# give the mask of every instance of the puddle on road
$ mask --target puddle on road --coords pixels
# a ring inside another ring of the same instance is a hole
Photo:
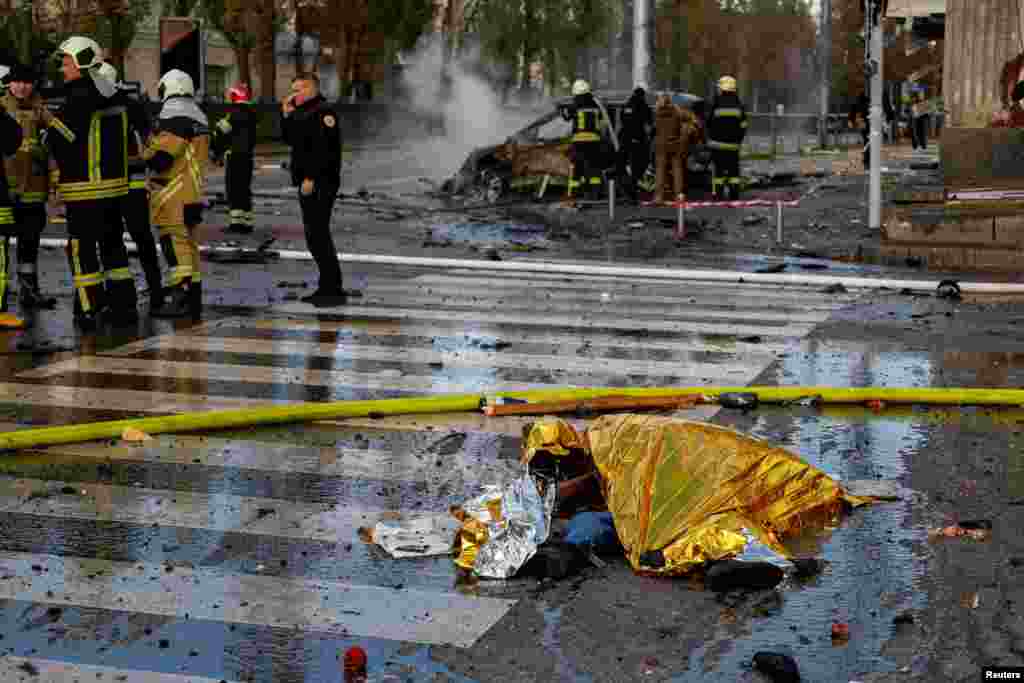
[[[512,222],[465,222],[461,223],[437,223],[430,227],[433,241],[479,244],[490,246],[506,246],[511,243],[542,247],[548,244],[546,237],[547,230],[543,225]]]

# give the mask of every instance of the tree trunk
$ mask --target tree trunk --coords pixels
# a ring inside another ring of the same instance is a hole
[[[257,43],[260,83],[260,95],[262,100],[268,102],[276,102],[276,64],[274,50],[273,31],[269,37],[265,36]]]
[[[247,84],[252,88],[253,83],[250,62],[251,48],[247,47],[241,47],[235,46],[233,50],[238,68],[238,78],[239,82]]]

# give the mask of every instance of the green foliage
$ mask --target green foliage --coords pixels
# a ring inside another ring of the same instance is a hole
[[[370,0],[368,10],[368,24],[371,31],[382,37],[382,45],[377,51],[379,56],[389,63],[400,51],[412,49],[431,22],[435,10],[433,0]]]
[[[485,55],[499,64],[507,66],[514,73],[522,69],[524,74],[530,63],[539,60],[544,62],[546,83],[553,87],[572,80],[580,55],[588,48],[606,44],[609,31],[616,17],[616,4],[611,0],[477,0],[467,18],[467,29],[479,34]]]
[[[0,45],[4,46],[4,50],[22,63],[38,63],[54,50],[57,44],[54,37],[39,29],[35,25],[33,15],[33,8],[31,3],[22,3],[0,21]]]
[[[152,8],[150,0],[132,0],[132,2],[107,9],[101,2],[95,20],[93,31],[94,38],[102,45],[109,47],[114,54],[116,59],[121,60],[124,52],[131,44],[139,27],[148,17]],[[123,69],[123,64],[117,64],[119,69]]]
[[[209,26],[224,36],[225,40],[234,48],[251,49],[255,46],[255,39],[253,35],[228,21],[228,8],[225,0],[200,0],[198,11],[199,15],[206,21]]]
[[[162,16],[186,17],[191,16],[194,9],[200,4],[200,0],[166,0],[162,3],[161,12]]]

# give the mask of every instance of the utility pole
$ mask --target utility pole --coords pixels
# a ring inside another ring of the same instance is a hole
[[[828,147],[828,121],[831,79],[831,20],[832,16],[831,5],[831,0],[820,0],[820,27],[819,42],[820,80],[820,103],[819,146],[823,149]]]
[[[634,4],[633,63],[633,85],[649,89],[652,82],[651,37],[651,25],[653,21],[652,0],[633,0]]]
[[[869,208],[869,228],[874,229],[881,229],[881,160],[882,126],[883,58],[882,0],[869,0],[866,4],[866,35],[869,50],[866,75],[870,80],[870,133],[869,137],[870,153]]]

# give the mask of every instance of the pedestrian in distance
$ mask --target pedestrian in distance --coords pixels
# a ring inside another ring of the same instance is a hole
[[[120,81],[115,67],[107,62],[100,66],[100,73],[117,87],[116,99],[128,112],[128,155],[129,191],[122,201],[122,213],[125,227],[136,247],[138,258],[148,286],[151,314],[164,306],[165,298],[162,283],[161,269],[156,242],[152,232],[146,162],[143,158],[143,151],[151,133],[150,121],[141,97],[133,96],[125,85]]]
[[[225,229],[226,233],[249,234],[254,231],[254,218],[252,208],[252,184],[254,169],[254,151],[256,139],[256,118],[252,108],[252,92],[247,84],[237,83],[226,91],[225,98],[230,107],[230,111],[213,126],[211,147],[215,161],[224,165],[226,190],[229,207],[229,224]]]
[[[340,128],[336,112],[319,92],[319,79],[314,73],[298,74],[292,81],[291,92],[282,102],[282,129],[285,141],[291,148],[290,167],[293,186],[297,187],[307,245],[318,267],[319,281],[317,290],[300,300],[318,307],[337,307],[347,303],[339,260],[331,232],[331,220],[333,209],[340,187],[342,153]]]
[[[151,313],[156,317],[200,319],[202,314],[202,272],[197,230],[202,222],[203,196],[209,151],[210,134],[208,120],[194,100],[195,90],[191,77],[181,70],[171,69],[160,79],[158,89],[163,104],[153,134],[143,154],[151,174],[150,213],[152,221],[159,231],[161,247],[169,266],[168,301],[164,307]]]
[[[65,84],[65,102],[50,121],[43,140],[56,162],[60,176],[57,189],[66,206],[68,239],[67,255],[74,282],[74,320],[83,332],[95,331],[101,315],[106,322],[116,325],[128,325],[138,320],[135,284],[123,238],[122,204],[129,191],[128,162],[128,113],[115,97],[117,87],[99,73],[101,48],[94,40],[81,36],[73,36],[62,43],[57,51]]]
[[[22,143],[16,152],[4,160],[14,211],[14,218],[18,240],[17,257],[18,298],[21,309],[26,312],[37,309],[54,309],[57,299],[41,294],[38,273],[38,259],[41,236],[48,222],[46,207],[50,192],[49,154],[41,141],[43,131],[48,127],[52,116],[35,89],[37,74],[28,66],[15,64],[6,78],[8,92],[1,96],[4,108],[18,122],[22,132]],[[0,264],[0,277],[7,278],[3,268],[5,264]],[[5,254],[6,266],[10,265],[10,254]]]

